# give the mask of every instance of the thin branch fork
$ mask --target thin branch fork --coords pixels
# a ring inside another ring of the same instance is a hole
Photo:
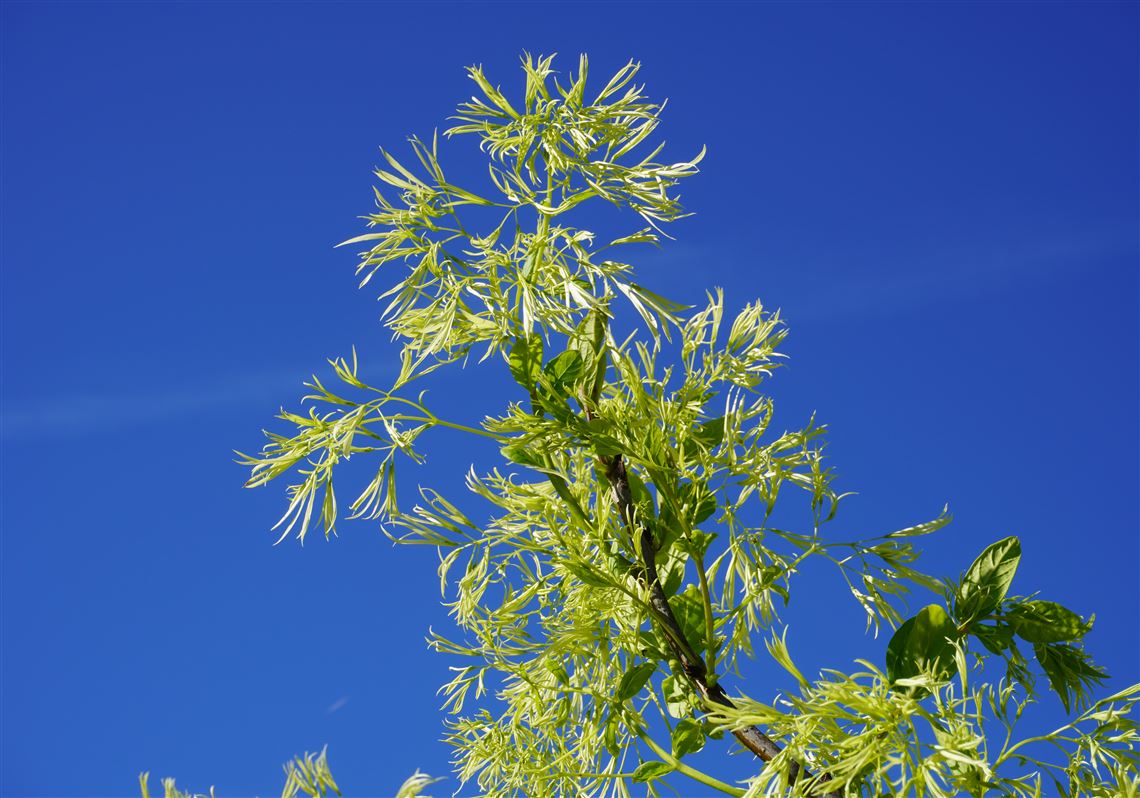
[[[666,641],[684,672],[706,702],[732,708],[734,704],[719,683],[710,681],[706,665],[685,636],[659,582],[656,563],[656,545],[651,530],[636,518],[628,475],[623,457],[619,455],[599,458],[624,522],[632,535],[636,535],[642,558],[640,578],[648,589],[650,606],[657,620],[664,628]],[[749,726],[732,732],[741,744],[765,762],[771,761],[781,751],[781,747],[756,726]],[[811,772],[797,763],[793,763],[789,779],[793,784],[801,773],[807,778],[811,778]],[[824,798],[844,798],[842,789],[818,794]],[[820,776],[820,784],[831,781],[831,777],[825,773]]]

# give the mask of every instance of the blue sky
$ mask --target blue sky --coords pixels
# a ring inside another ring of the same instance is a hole
[[[327,744],[340,784],[356,794],[387,795],[415,768],[447,774],[435,690],[448,672],[422,645],[429,625],[445,626],[430,550],[394,550],[372,524],[346,524],[336,540],[272,546],[281,490],[245,491],[231,450],[255,448],[279,405],[296,406],[303,378],[355,344],[371,376],[382,383],[394,356],[372,295],[355,290],[353,253],[331,246],[359,232],[381,146],[399,151],[407,134],[429,135],[471,91],[461,68],[481,62],[496,82],[517,90],[520,52],[559,52],[565,69],[586,51],[598,78],[634,57],[652,96],[670,99],[662,132],[678,159],[709,146],[702,174],[683,187],[694,216],[676,227],[677,240],[641,263],[641,277],[655,291],[692,300],[719,284],[732,307],[758,297],[790,320],[789,365],[771,385],[783,427],[799,426],[813,411],[831,428],[830,454],[842,488],[855,491],[830,533],[881,533],[932,517],[949,501],[957,521],[928,546],[927,570],[956,575],[988,541],[1018,533],[1025,551],[1015,590],[1042,593],[1098,618],[1087,644],[1120,687],[1138,680],[1137,6],[1133,3],[856,4],[587,4],[5,3],[0,5],[2,176],[2,705],[0,792],[6,796],[127,796],[142,769],[230,797],[273,794],[288,756]],[[863,637],[861,612],[825,571],[807,573],[787,617],[793,649],[812,669],[880,655],[886,642]],[[437,401],[459,414],[494,408],[496,370],[466,370],[437,387]],[[457,482],[474,453],[444,435],[416,480],[442,488]],[[461,170],[481,163],[470,142],[454,141],[443,152]],[[768,697],[761,665],[747,691]]]

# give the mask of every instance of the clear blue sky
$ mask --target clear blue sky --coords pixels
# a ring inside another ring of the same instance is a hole
[[[330,247],[359,231],[381,145],[398,151],[407,134],[429,135],[471,91],[461,67],[482,62],[497,83],[517,88],[519,52],[560,52],[564,68],[588,51],[598,76],[635,57],[652,96],[670,98],[663,133],[677,158],[709,146],[702,173],[683,188],[694,217],[677,226],[678,240],[643,262],[642,279],[658,292],[692,298],[719,284],[733,306],[759,297],[790,320],[789,365],[773,383],[780,426],[799,426],[813,410],[831,427],[831,460],[851,498],[830,534],[881,533],[932,517],[949,501],[957,522],[928,546],[928,570],[956,575],[986,542],[1016,532],[1026,549],[1015,590],[1039,591],[1099,620],[1087,644],[1121,687],[1138,675],[1137,5],[1133,3],[759,4],[27,3],[0,4],[2,67],[2,723],[0,792],[5,796],[116,796],[130,794],[141,769],[226,796],[273,795],[288,755],[327,744],[341,785],[357,794],[388,795],[413,768],[447,773],[435,690],[448,674],[421,643],[429,625],[445,626],[430,550],[394,550],[372,524],[346,524],[337,540],[275,546],[269,527],[283,507],[280,488],[244,492],[231,449],[255,449],[279,404],[295,405],[303,378],[355,344],[379,382],[393,354],[372,295],[355,290],[353,253]],[[794,650],[812,669],[880,655],[886,641],[863,638],[861,612],[825,571],[808,573],[788,618]],[[418,481],[446,488],[466,469],[470,453],[445,436]],[[467,370],[436,395],[447,407],[472,412],[455,397],[490,392],[500,372]],[[445,149],[451,162],[477,163],[470,141]],[[743,688],[765,698],[764,665]]]

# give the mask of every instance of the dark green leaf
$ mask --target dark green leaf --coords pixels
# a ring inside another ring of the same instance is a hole
[[[584,563],[571,561],[563,561],[562,565],[569,572],[576,577],[584,584],[596,587],[613,587],[613,582],[603,573],[595,569]]]
[[[1013,630],[1008,626],[1003,624],[998,626],[982,625],[975,625],[970,630],[987,649],[995,654],[1000,655],[1012,646]]]
[[[680,536],[682,531],[681,526],[673,512],[670,503],[662,503],[656,530],[658,534],[656,540],[659,556],[659,561],[667,555],[672,545]]]
[[[644,662],[632,667],[624,673],[619,683],[615,697],[618,702],[623,702],[637,695],[645,685],[656,669],[656,662]]]
[[[537,391],[538,408],[551,416],[556,420],[567,424],[571,423],[574,415],[567,402],[566,396],[561,393],[554,393],[541,388]]]
[[[953,673],[955,649],[952,642],[957,636],[956,628],[943,608],[935,603],[924,608],[915,616],[907,621],[896,631],[888,645],[886,660],[888,678],[892,681],[914,677],[922,673],[932,671],[937,678],[946,679]]]
[[[690,583],[682,593],[670,599],[669,603],[672,608],[683,633],[690,644],[698,654],[706,648],[704,605],[699,591],[695,585]]]
[[[684,442],[683,448],[687,456],[693,457],[698,454],[698,450],[710,451],[718,446],[723,441],[724,433],[724,416],[702,422],[691,430],[688,437]]]
[[[1018,603],[1011,607],[1008,613],[1008,620],[1015,633],[1027,642],[1046,644],[1076,640],[1084,636],[1092,627],[1092,618],[1087,623],[1077,614],[1054,602],[1039,600],[1031,600]]]
[[[611,713],[606,719],[603,735],[603,743],[608,753],[615,757],[621,756],[621,749],[617,742],[617,717]]]
[[[583,359],[579,352],[572,350],[568,350],[561,353],[546,364],[543,368],[543,372],[555,390],[567,392],[581,378],[583,371]]]
[[[637,637],[639,646],[638,650],[641,655],[647,658],[655,661],[659,661],[667,659],[667,648],[655,632],[651,629],[647,629],[638,631]]]
[[[501,448],[501,454],[509,461],[522,465],[534,467],[539,467],[544,465],[541,457],[527,446],[523,444],[510,444]]]
[[[683,582],[686,558],[679,556],[668,558],[664,566],[659,568],[659,580],[667,597],[675,595]]]
[[[654,503],[652,495],[645,483],[637,472],[631,468],[627,468],[626,474],[632,498],[635,504],[643,515],[648,513],[649,517],[653,517],[653,507]]]
[[[508,360],[511,374],[520,385],[529,391],[533,389],[542,367],[543,351],[543,345],[542,338],[534,333],[516,338],[509,355]]]
[[[1016,572],[1022,554],[1018,537],[1007,537],[988,546],[970,566],[957,590],[956,607],[959,623],[967,624],[990,615],[1000,604],[1005,597]]]
[[[559,683],[564,685],[569,684],[569,675],[564,664],[554,659],[545,659],[543,664],[547,671],[551,673],[557,679]]]
[[[657,761],[650,761],[642,764],[636,769],[632,775],[632,781],[637,782],[649,782],[660,778],[673,771],[673,767],[665,762]]]
[[[1092,663],[1088,654],[1081,649],[1067,644],[1039,644],[1034,646],[1036,658],[1047,676],[1051,686],[1060,698],[1067,712],[1071,713],[1074,703],[1079,707],[1085,703],[1090,687],[1105,681],[1108,672]]]
[[[718,507],[717,498],[704,483],[689,483],[681,484],[679,492],[684,511],[689,519],[692,526],[696,526],[704,522],[714,514]]]
[[[614,427],[613,422],[608,419],[594,418],[587,422],[581,427],[597,455],[607,457],[621,453],[624,447],[621,441],[614,437],[611,433]]]
[[[685,718],[691,714],[692,706],[692,698],[686,685],[684,679],[680,679],[673,675],[663,678],[661,686],[668,713],[675,718]]]
[[[607,323],[607,317],[604,309],[599,308],[591,311],[577,326],[570,342],[570,346],[580,353],[583,359],[584,372],[589,390],[591,395],[595,395],[605,377],[607,359],[605,351]]]
[[[672,733],[672,755],[679,758],[691,753],[696,753],[703,748],[706,736],[701,725],[693,720],[687,718],[678,722]]]
[[[688,538],[681,538],[676,542],[676,546],[681,550],[692,555],[703,557],[711,544],[717,537],[716,533],[709,533],[698,530],[693,530]]]

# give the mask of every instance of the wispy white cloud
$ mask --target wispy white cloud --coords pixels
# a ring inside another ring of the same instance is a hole
[[[826,265],[742,263],[738,253],[749,249],[740,241],[723,241],[709,247],[676,242],[643,257],[643,279],[653,288],[655,267],[687,277],[704,263],[731,258],[739,269],[752,269],[758,298],[771,305],[771,295],[764,294],[765,275],[774,269],[789,270],[775,279],[785,297],[803,295],[803,300],[783,308],[791,322],[833,322],[886,315],[931,303],[962,300],[1006,290],[1024,282],[1047,280],[1103,264],[1106,258],[1135,254],[1135,229],[1116,226],[1073,235],[1014,242],[1001,247],[963,248],[921,253],[905,261],[896,254],[892,263],[882,263],[869,270],[854,262],[848,271],[838,261]],[[289,403],[301,395],[297,389],[309,373],[302,368],[220,377],[210,382],[139,393],[57,395],[0,406],[0,439],[52,438],[147,425],[258,403]],[[389,368],[382,368],[366,377],[388,376]]]
[[[261,404],[279,405],[293,403],[302,396],[301,384],[309,378],[310,373],[300,368],[293,370],[281,369],[221,377],[190,386],[165,388],[153,391],[116,394],[94,394],[78,393],[68,397],[52,396],[37,400],[25,400],[0,407],[0,439],[50,438],[155,424],[231,408]],[[378,375],[362,373],[362,377],[373,377]]]
[[[349,702],[349,696],[342,696],[332,703],[326,710],[326,715],[330,715],[341,709]]]
[[[795,305],[785,304],[783,309],[792,322],[848,321],[885,315],[935,302],[958,301],[993,295],[1020,285],[1057,279],[1087,270],[1102,268],[1108,259],[1135,256],[1136,235],[1134,226],[1106,225],[1102,228],[1001,244],[965,245],[959,240],[940,250],[918,252],[909,257],[895,254],[868,267],[866,252],[857,253],[845,263],[842,255],[827,263],[742,261],[738,253],[753,250],[740,240],[719,242],[709,248],[689,243],[668,245],[644,258],[643,279],[653,288],[653,269],[660,266],[673,273],[688,275],[693,269],[710,262],[732,262],[735,270],[748,268],[755,276],[753,282],[759,297],[767,305],[772,303],[770,286],[778,285],[783,298],[796,297]]]

